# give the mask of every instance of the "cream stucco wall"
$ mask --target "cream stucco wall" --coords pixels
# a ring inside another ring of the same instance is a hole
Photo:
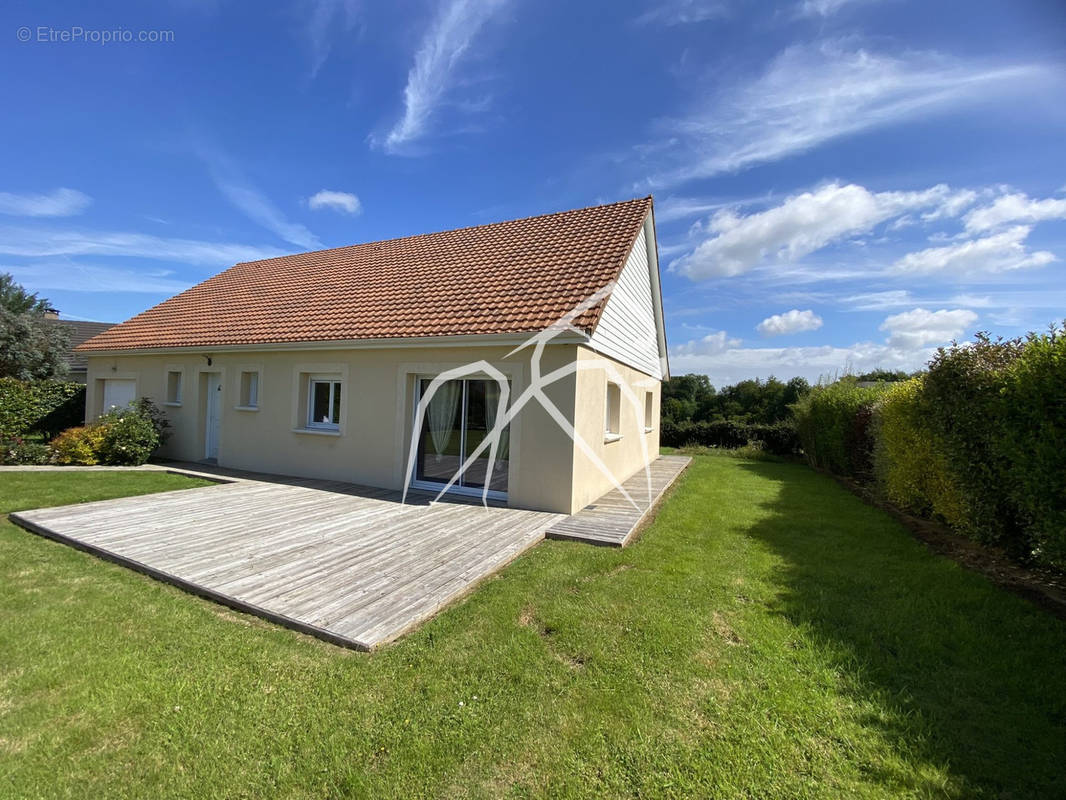
[[[661,381],[585,347],[578,347],[578,383],[575,400],[575,428],[610,474],[605,474],[589,456],[578,447],[574,451],[572,502],[575,510],[582,508],[613,488],[612,476],[619,482],[625,481],[658,455]],[[620,420],[620,437],[606,437],[607,381],[618,383],[621,387]],[[645,392],[652,393],[652,414],[649,426],[645,424]]]
[[[102,355],[89,357],[87,416],[91,419],[101,412],[103,379],[130,378],[137,380],[137,396],[148,396],[165,409],[174,433],[161,455],[196,462],[204,458],[207,373],[219,373],[222,385],[218,464],[232,468],[337,480],[395,489],[402,488],[414,414],[415,380],[483,359],[509,377],[515,398],[530,385],[529,349],[507,358],[508,347],[466,346],[211,353],[183,353],[173,352],[161,355]],[[511,506],[571,513],[589,503],[612,486],[576,448],[567,433],[536,403],[529,403],[512,423],[508,501]],[[650,434],[633,427],[643,420],[643,388],[636,389],[641,405],[635,411],[622,397],[623,438],[605,445],[603,435],[606,370],[594,360],[601,357],[578,345],[553,345],[546,348],[540,365],[544,374],[576,360],[593,368],[581,369],[546,388],[546,394],[585,437],[621,480],[643,466],[639,440],[644,438],[651,458],[658,452],[658,382],[617,362],[610,362],[628,384],[654,383],[656,424]],[[310,374],[338,374],[344,384],[339,434],[310,433],[304,430],[306,376]],[[240,409],[240,384],[242,371],[259,372],[259,410]],[[181,405],[166,405],[168,371],[182,372]]]

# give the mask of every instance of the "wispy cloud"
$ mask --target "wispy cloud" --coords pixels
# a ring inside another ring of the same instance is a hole
[[[893,264],[893,270],[900,273],[922,274],[949,273],[953,278],[958,279],[978,273],[1000,273],[1044,266],[1056,260],[1056,256],[1048,251],[1030,252],[1025,243],[1031,231],[1031,226],[1019,225],[993,235],[940,247],[930,248],[907,254]]]
[[[68,188],[58,188],[48,193],[40,194],[20,194],[0,192],[0,214],[33,217],[60,217],[78,215],[91,204],[91,198],[82,192]]]
[[[800,16],[827,17],[834,15],[846,6],[853,6],[877,2],[877,0],[802,0],[797,7],[797,12]]]
[[[121,293],[176,294],[190,287],[194,282],[177,278],[172,270],[156,268],[127,268],[91,265],[63,262],[58,264],[40,263],[29,265],[11,265],[2,267],[3,271],[10,272],[17,280],[35,290],[64,290],[68,291]]]
[[[240,244],[165,237],[136,233],[65,230],[36,227],[0,226],[0,254],[24,257],[42,258],[62,256],[111,256],[134,257],[211,267],[228,266],[238,262],[251,261],[285,255],[288,251],[266,246],[252,246]]]
[[[730,16],[730,4],[722,0],[663,0],[653,3],[650,8],[633,21],[639,25],[652,24],[670,26],[698,23]]]
[[[356,0],[304,0],[301,7],[301,16],[306,20],[303,31],[311,53],[311,76],[315,77],[332,52],[333,40],[339,29],[348,34],[354,27],[359,18],[360,3]]]
[[[965,225],[967,230],[981,232],[993,229],[1006,224],[1018,222],[1029,223],[1058,219],[1066,219],[1066,199],[1049,198],[1042,200],[1030,199],[1025,193],[1008,193],[998,197],[989,205],[975,209],[965,216]]]
[[[329,209],[353,215],[361,214],[362,208],[359,197],[352,193],[323,189],[308,198],[308,206],[313,210]]]
[[[690,115],[661,121],[657,126],[659,135],[677,143],[667,151],[675,164],[651,176],[651,186],[667,186],[776,161],[846,136],[904,122],[989,98],[992,93],[1031,84],[1052,72],[1039,65],[994,66],[951,59],[936,53],[914,52],[892,55],[849,47],[845,41],[824,41],[816,44],[791,46],[779,54],[760,75],[746,82],[729,84]]]
[[[703,229],[704,238],[686,254],[673,262],[670,267],[694,279],[740,275],[763,263],[791,263],[832,243],[871,230],[879,224],[916,209],[941,207],[953,198],[954,192],[943,184],[922,191],[902,192],[895,191],[873,192],[859,185],[832,183],[820,188],[790,197],[773,208],[743,216],[730,209],[722,210],[713,215]]]
[[[457,70],[482,27],[507,4],[508,0],[444,0],[441,5],[415,56],[414,63],[409,73],[404,93],[404,111],[402,116],[382,139],[372,138],[371,142],[380,146],[388,153],[401,152],[428,133],[435,113],[453,86]]]
[[[323,244],[313,233],[302,224],[290,221],[278,207],[260,190],[248,182],[233,159],[214,146],[199,141],[194,144],[194,151],[204,162],[214,183],[222,195],[236,208],[251,220],[290,243],[309,250],[323,249]]]

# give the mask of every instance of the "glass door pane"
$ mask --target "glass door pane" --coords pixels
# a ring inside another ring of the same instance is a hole
[[[453,380],[439,385],[426,410],[419,442],[416,479],[446,484],[460,467],[461,439],[461,422],[463,381]],[[428,392],[430,380],[424,378],[421,382],[421,393]]]
[[[465,412],[464,461],[471,456],[492,429],[497,418],[500,390],[496,381],[480,380],[467,380]],[[509,448],[508,436],[510,431],[505,429],[501,436],[491,474],[488,474],[490,451],[488,446],[481,452],[463,476],[463,485],[473,488],[483,488],[487,484],[492,491],[507,492],[507,480]]]

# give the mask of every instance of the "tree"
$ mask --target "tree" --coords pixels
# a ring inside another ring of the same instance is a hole
[[[12,377],[22,380],[45,380],[65,377],[68,369],[66,357],[70,347],[70,329],[46,318],[44,314],[49,305],[47,300],[27,291],[13,280],[11,275],[0,272],[0,377]]]
[[[28,313],[43,314],[50,306],[48,300],[40,297],[35,293],[31,293],[15,281],[12,275],[8,273],[0,273],[0,307],[5,309],[15,314],[24,314]]]

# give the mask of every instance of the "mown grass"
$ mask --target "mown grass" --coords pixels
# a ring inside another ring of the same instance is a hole
[[[801,465],[698,457],[643,538],[622,552],[554,541],[539,545],[460,604],[380,653],[369,655],[342,650],[227,610],[0,522],[0,794],[13,797],[652,796],[749,797],[1047,797],[1059,795],[1066,754],[1066,625],[982,579],[930,554],[893,520]],[[0,475],[0,507],[7,511],[40,501],[63,502],[144,486],[132,475],[32,474],[14,480]]]

